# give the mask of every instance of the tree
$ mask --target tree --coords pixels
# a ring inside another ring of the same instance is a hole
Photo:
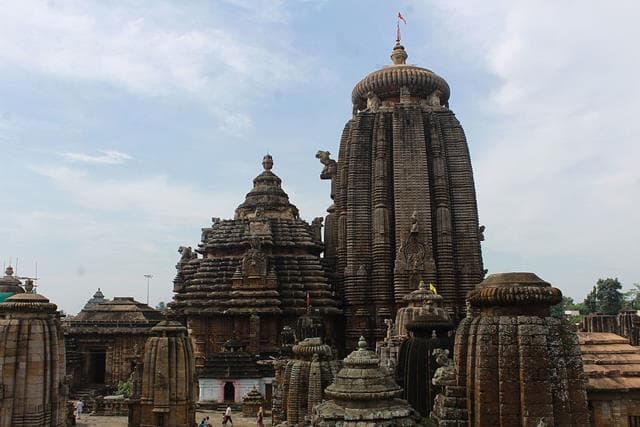
[[[622,289],[622,285],[617,278],[607,278],[605,279],[598,279],[596,286],[596,295],[598,311],[607,314],[616,314],[623,308],[623,296],[620,290]]]
[[[624,293],[625,306],[636,310],[640,309],[640,283],[635,283],[632,285],[632,289]]]
[[[157,304],[156,309],[158,310],[164,314],[167,312],[168,308],[165,303],[166,302],[161,301]]]
[[[597,289],[595,285],[592,290],[586,297],[583,303],[584,308],[584,312],[581,314],[589,314],[594,313],[598,311],[596,294],[597,296]]]
[[[561,302],[555,305],[550,307],[551,316],[559,318],[564,318],[566,310],[573,310],[575,306],[573,298],[567,296],[563,296]]]

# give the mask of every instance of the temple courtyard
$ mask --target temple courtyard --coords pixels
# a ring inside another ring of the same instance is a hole
[[[127,416],[100,416],[84,415],[81,420],[77,422],[76,426],[81,427],[127,427]],[[196,412],[196,420],[199,422],[208,415],[210,417],[211,423],[214,427],[221,425],[222,412]],[[242,417],[241,414],[231,414],[234,421],[233,427],[255,427],[256,423],[255,418]],[[268,427],[272,425],[270,421],[270,414],[265,419],[265,426]]]

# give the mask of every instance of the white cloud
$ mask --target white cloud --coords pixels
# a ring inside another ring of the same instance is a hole
[[[133,158],[129,154],[115,150],[98,150],[102,155],[91,155],[82,153],[68,152],[62,153],[62,155],[66,160],[74,162],[92,163],[101,164],[121,164]]]
[[[472,4],[460,1],[438,3],[444,27],[453,33],[446,36],[456,48],[469,54],[473,62],[497,78],[497,83],[476,106],[496,119],[489,127],[488,140],[479,141],[469,134],[470,145],[482,143],[474,159],[481,220],[488,225],[485,246],[496,252],[515,253],[525,257],[553,256],[582,258],[598,264],[589,266],[592,274],[618,274],[625,276],[629,285],[640,277],[637,261],[637,243],[640,239],[635,212],[640,211],[640,170],[637,166],[640,152],[636,137],[640,132],[640,86],[636,74],[640,60],[634,43],[640,36],[637,20],[640,5],[630,0],[616,6],[595,2],[583,7],[574,2],[498,2]],[[574,281],[571,285],[575,294],[581,284]],[[564,279],[571,280],[572,271],[566,271]]]
[[[289,38],[281,25],[272,29],[273,22],[285,20],[284,6],[278,1],[262,1],[259,7],[236,0],[239,17],[230,23],[221,16],[198,16],[198,11],[170,3],[156,2],[152,8],[130,5],[108,5],[101,2],[56,2],[32,0],[6,3],[0,18],[0,61],[3,67],[13,66],[26,71],[72,80],[77,79],[108,84],[141,96],[165,97],[172,96],[185,97],[207,105],[211,113],[221,121],[224,129],[243,134],[252,127],[245,109],[255,100],[283,86],[305,80],[311,62],[290,47]],[[252,23],[241,28],[236,23],[248,15]],[[231,127],[224,125],[227,116],[237,117]]]
[[[75,202],[87,209],[105,211],[130,213],[133,218],[145,218],[151,221],[161,221],[158,226],[172,227],[172,221],[182,222],[186,221],[206,224],[208,218],[212,216],[229,217],[239,202],[237,195],[230,195],[220,192],[209,194],[201,192],[187,185],[171,183],[167,177],[162,175],[129,179],[110,179],[100,180],[91,176],[85,171],[63,167],[34,167],[30,168],[35,172],[50,179],[55,187],[69,194]]]

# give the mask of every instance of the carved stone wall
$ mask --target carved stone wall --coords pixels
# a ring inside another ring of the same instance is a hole
[[[445,81],[431,71],[406,64],[399,56],[399,62],[371,74],[355,86],[352,98],[357,112],[347,124],[342,135],[336,172],[332,177],[332,193],[335,204],[326,222],[335,230],[335,243],[327,244],[327,253],[336,254],[335,271],[335,287],[344,299],[347,345],[353,346],[362,332],[371,340],[383,339],[385,332],[384,319],[393,317],[404,296],[417,288],[420,281],[436,283],[445,305],[457,322],[464,316],[465,296],[484,276],[480,247],[481,233],[479,227],[474,183],[468,147],[463,130],[454,114],[446,108],[449,89]],[[370,91],[377,96],[382,104],[367,102],[371,97]],[[395,50],[404,52],[403,46],[396,46]]]
[[[65,358],[63,338],[59,320],[56,313],[57,306],[41,295],[32,293],[30,288],[26,293],[18,293],[8,298],[0,305],[0,427],[22,427],[41,426],[62,427],[66,425],[66,400],[68,393],[68,386],[65,376]]]
[[[198,396],[193,352],[186,328],[174,321],[162,321],[151,330],[156,336],[150,337],[147,341],[144,353],[139,409],[140,426],[181,427],[190,427],[195,425],[195,403]]]
[[[567,322],[550,316],[549,307],[561,301],[561,292],[531,273],[502,273],[489,276],[469,295],[471,305],[481,311],[478,316],[464,318],[456,331],[454,356],[455,378],[437,398],[434,410],[440,426],[464,425],[477,426],[589,426],[589,417],[582,361],[577,336]]]

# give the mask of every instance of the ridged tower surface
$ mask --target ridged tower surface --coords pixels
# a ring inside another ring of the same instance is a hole
[[[191,341],[187,335],[187,329],[179,323],[174,321],[162,321],[152,328],[154,336],[148,339],[145,346],[141,385],[140,399],[134,411],[139,410],[140,426],[164,426],[187,427],[195,425],[195,403],[197,399],[198,389],[195,380],[195,363]]]
[[[66,403],[68,388],[65,377],[65,358],[63,338],[55,305],[42,295],[32,293],[32,284],[29,280],[26,286],[27,292],[16,293],[0,304],[0,427],[20,427],[41,426],[62,427],[66,425]]]
[[[397,43],[391,56],[394,64],[371,73],[355,86],[352,95],[355,113],[344,129],[340,143],[338,162],[320,158],[325,167],[321,178],[332,179],[332,197],[334,201],[326,220],[327,254],[335,254],[334,270],[337,290],[344,299],[347,345],[352,345],[363,332],[370,341],[383,339],[386,330],[384,319],[393,317],[404,296],[416,289],[421,281],[434,283],[444,299],[444,306],[458,322],[464,315],[466,293],[484,278],[480,244],[482,232],[479,226],[474,182],[469,152],[463,129],[448,105],[449,87],[444,79],[429,70],[406,64],[405,48]]]
[[[308,300],[320,314],[329,318],[340,315],[341,311],[330,287],[324,267],[320,264],[320,254],[323,248],[318,229],[301,219],[297,208],[290,203],[288,196],[281,186],[281,179],[272,172],[273,158],[268,154],[263,160],[263,172],[253,180],[253,188],[247,195],[245,200],[236,210],[234,219],[228,220],[213,219],[213,226],[203,229],[198,249],[181,248],[182,258],[177,266],[178,272],[174,282],[174,300],[170,305],[177,314],[187,318],[197,343],[196,351],[217,352],[226,340],[236,337],[246,345],[250,353],[269,353],[278,351],[278,334],[284,324],[294,326],[298,317],[305,314]]]
[[[470,305],[480,312],[477,316],[469,316],[460,323],[455,335],[454,364],[452,370],[456,376],[436,398],[433,414],[441,427],[455,425],[512,427],[541,425],[574,427],[590,425],[589,414],[581,354],[576,333],[568,321],[550,316],[550,306],[562,301],[562,292],[532,273],[501,273],[488,276],[470,295]]]

